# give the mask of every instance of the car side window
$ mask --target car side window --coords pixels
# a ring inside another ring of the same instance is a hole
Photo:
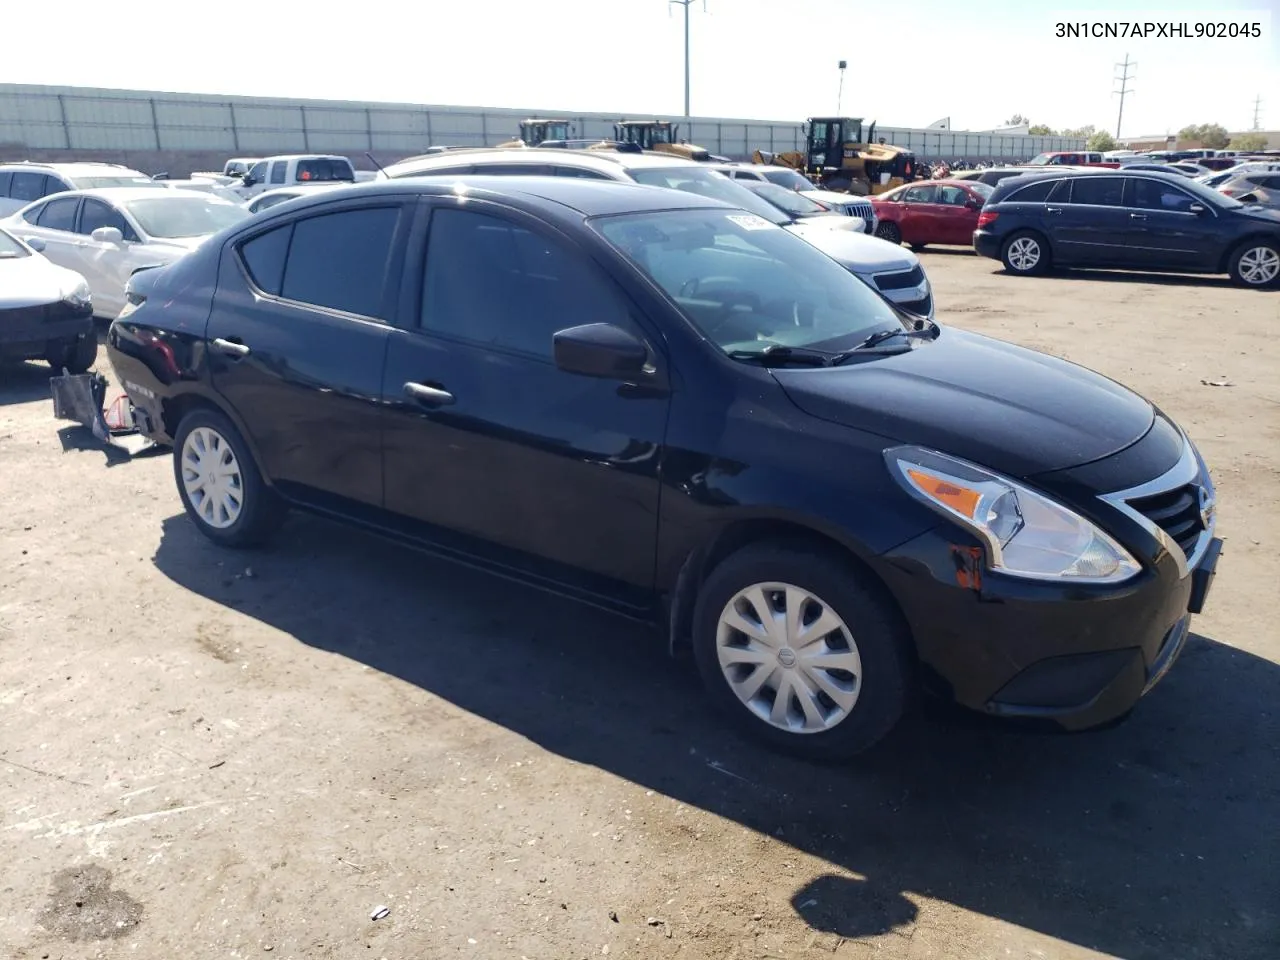
[[[1075,205],[1104,206],[1122,206],[1124,179],[1117,177],[1100,177],[1082,176],[1070,180],[1072,186],[1070,204]]]
[[[934,203],[937,189],[934,185],[912,186],[903,194],[902,198],[903,202],[910,203]]]
[[[466,210],[438,209],[433,213],[429,235],[419,323],[424,331],[494,347],[505,348],[551,360],[554,332],[581,324],[603,322],[631,326],[626,304],[594,264],[564,244],[495,216]]]
[[[1047,203],[1068,203],[1071,189],[1071,179],[1064,179],[1056,181],[1051,189],[1047,198]]]
[[[489,163],[487,164],[476,164],[473,171],[475,175],[510,176],[545,176],[550,174],[549,168],[542,164],[508,163]]]
[[[962,206],[968,201],[969,197],[968,193],[962,188],[954,186],[944,186],[939,189],[937,202],[948,205]]]
[[[0,174],[0,197],[7,197],[11,196],[10,192],[12,179],[12,173],[9,171],[2,171]]]
[[[385,297],[388,263],[400,214],[399,205],[337,211],[295,221],[280,287],[280,295],[287,299],[370,318],[385,319]]]
[[[1195,201],[1190,195],[1172,185],[1159,181],[1142,178],[1134,178],[1128,181],[1131,186],[1128,205],[1142,209],[1181,212],[1188,212]]]
[[[285,184],[288,164],[288,161],[276,161],[271,164],[270,183],[275,184]]]
[[[253,283],[262,291],[275,296],[280,296],[286,260],[294,224],[289,223],[252,238],[239,246],[239,256]]]
[[[77,232],[87,236],[100,227],[114,227],[120,231],[125,240],[137,242],[139,238],[136,233],[118,210],[99,200],[87,197],[84,200]]]
[[[12,176],[11,191],[10,195],[12,199],[28,202],[35,201],[46,195],[45,190],[46,177],[42,174],[33,173],[22,171],[15,171]]]
[[[248,172],[255,183],[264,183],[267,170],[267,163],[263,161],[254,164]]]
[[[46,180],[44,188],[44,195],[50,195],[66,191],[73,189],[73,187],[54,175],[46,175]]]
[[[1280,175],[1270,174],[1263,176],[1255,177],[1254,182],[1259,186],[1268,189],[1273,189],[1280,188]]]
[[[573,177],[586,179],[605,180],[611,180],[612,178],[598,172],[581,168],[560,166],[555,168],[554,165],[551,169],[552,174],[556,176]]]
[[[36,221],[39,226],[49,229],[71,232],[74,228],[76,209],[80,202],[78,197],[51,200],[43,206]]]
[[[1016,190],[1006,199],[1010,202],[1029,203],[1046,202],[1050,192],[1059,181],[1048,180],[1035,182]]]

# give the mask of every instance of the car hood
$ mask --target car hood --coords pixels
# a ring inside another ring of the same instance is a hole
[[[841,205],[846,205],[854,202],[865,201],[871,199],[857,195],[817,189],[800,191],[802,196],[809,197],[817,201]]]
[[[175,257],[185,252],[195,249],[208,239],[208,235],[204,236],[173,238],[150,238],[145,245],[147,252],[162,256]]]
[[[919,258],[906,248],[879,238],[856,232],[815,227],[803,221],[785,227],[855,273],[877,273],[909,270],[919,265]]]
[[[1248,204],[1235,212],[1267,222],[1269,224],[1280,224],[1280,209],[1269,205],[1276,202],[1276,197],[1280,194],[1276,191],[1266,191],[1262,188],[1258,188],[1250,192],[1264,197],[1262,202],[1255,204]]]
[[[57,266],[40,255],[0,260],[0,309],[6,309],[55,303],[71,293],[83,282],[83,278],[76,272]]]
[[[775,368],[771,372],[794,403],[811,416],[958,456],[1019,479],[1081,465],[1116,453],[1142,438],[1154,422],[1154,409],[1147,400],[1111,380],[1072,363],[997,340],[946,327],[935,341],[922,343],[910,351],[830,368]]]

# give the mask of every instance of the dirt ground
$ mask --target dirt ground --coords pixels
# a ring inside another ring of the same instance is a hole
[[[1014,278],[969,253],[925,252],[943,320],[1071,358],[1134,386],[1181,422],[1200,444],[1220,487],[1220,532],[1228,541],[1208,608],[1179,664],[1122,726],[1075,736],[1034,735],[936,710],[911,722],[869,758],[835,769],[790,762],[735,739],[705,705],[693,673],[638,628],[314,519],[293,518],[275,547],[247,556],[212,547],[181,514],[168,456],[120,460],[53,419],[43,365],[0,370],[0,958],[294,958],[298,960],[520,958],[1082,958],[1275,960],[1280,954],[1280,608],[1280,294],[1234,290],[1223,281],[1077,273],[1038,280]]]

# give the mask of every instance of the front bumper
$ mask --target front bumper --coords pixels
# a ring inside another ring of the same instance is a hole
[[[0,310],[0,355],[17,359],[45,358],[52,343],[70,343],[80,336],[95,335],[92,308],[87,306],[80,308],[61,301],[56,303]]]

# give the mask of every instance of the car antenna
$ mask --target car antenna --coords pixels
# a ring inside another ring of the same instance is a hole
[[[366,151],[364,155],[371,161],[379,173],[381,173],[385,176],[387,176],[385,170],[374,157],[371,152]]]

